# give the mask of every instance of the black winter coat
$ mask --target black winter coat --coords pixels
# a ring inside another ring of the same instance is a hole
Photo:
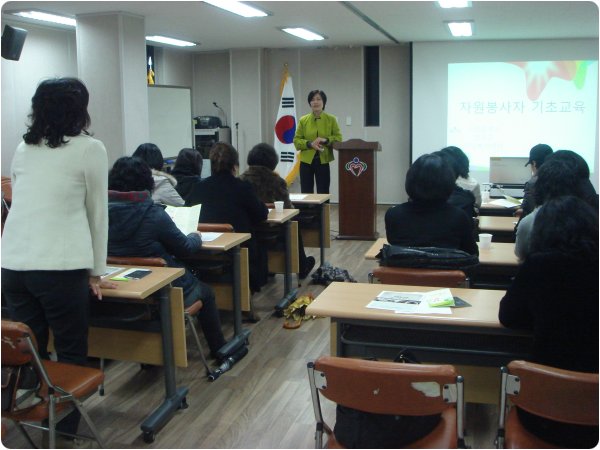
[[[187,267],[176,258],[194,254],[200,250],[202,243],[200,235],[192,232],[188,237],[180,231],[169,216],[161,206],[153,202],[149,192],[121,192],[109,191],[109,201],[108,205],[109,213],[108,255],[115,256],[159,257],[166,259],[168,267]],[[184,291],[184,297],[192,290],[197,281],[194,275],[186,268],[185,274],[173,282],[173,286],[182,287]]]

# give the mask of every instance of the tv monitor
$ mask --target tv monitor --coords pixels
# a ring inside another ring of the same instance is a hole
[[[526,165],[528,161],[528,157],[490,157],[490,183],[507,187],[522,187],[532,176],[530,165]]]

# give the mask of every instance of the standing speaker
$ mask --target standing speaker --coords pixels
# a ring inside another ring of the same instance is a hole
[[[27,33],[25,29],[5,25],[1,40],[1,56],[6,59],[15,61],[19,60]]]

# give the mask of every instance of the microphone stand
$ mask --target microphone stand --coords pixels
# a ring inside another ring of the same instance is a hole
[[[222,112],[225,119],[225,127],[227,127],[227,116],[224,110],[220,106],[219,107],[215,101],[213,101],[213,105],[217,108]]]
[[[238,125],[239,127],[239,122],[237,122],[235,123],[236,133],[236,149],[239,148],[239,141],[238,143],[239,138],[238,131],[239,133]]]

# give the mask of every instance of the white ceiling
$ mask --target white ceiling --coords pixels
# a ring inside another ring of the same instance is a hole
[[[199,1],[147,1],[10,1],[2,6],[3,18],[8,11],[32,9],[72,16],[94,13],[124,12],[145,17],[146,33],[163,35],[197,42],[201,45],[188,51],[215,51],[239,48],[278,48],[389,45],[408,42],[457,40],[451,37],[444,22],[453,19],[474,20],[474,36],[463,40],[565,39],[574,38],[599,38],[598,6],[591,1],[472,1],[472,7],[464,9],[440,9],[434,1],[257,1],[252,4],[270,13],[270,17],[246,19]],[[326,40],[318,42],[306,42],[278,30],[287,26],[302,26],[327,36]]]

